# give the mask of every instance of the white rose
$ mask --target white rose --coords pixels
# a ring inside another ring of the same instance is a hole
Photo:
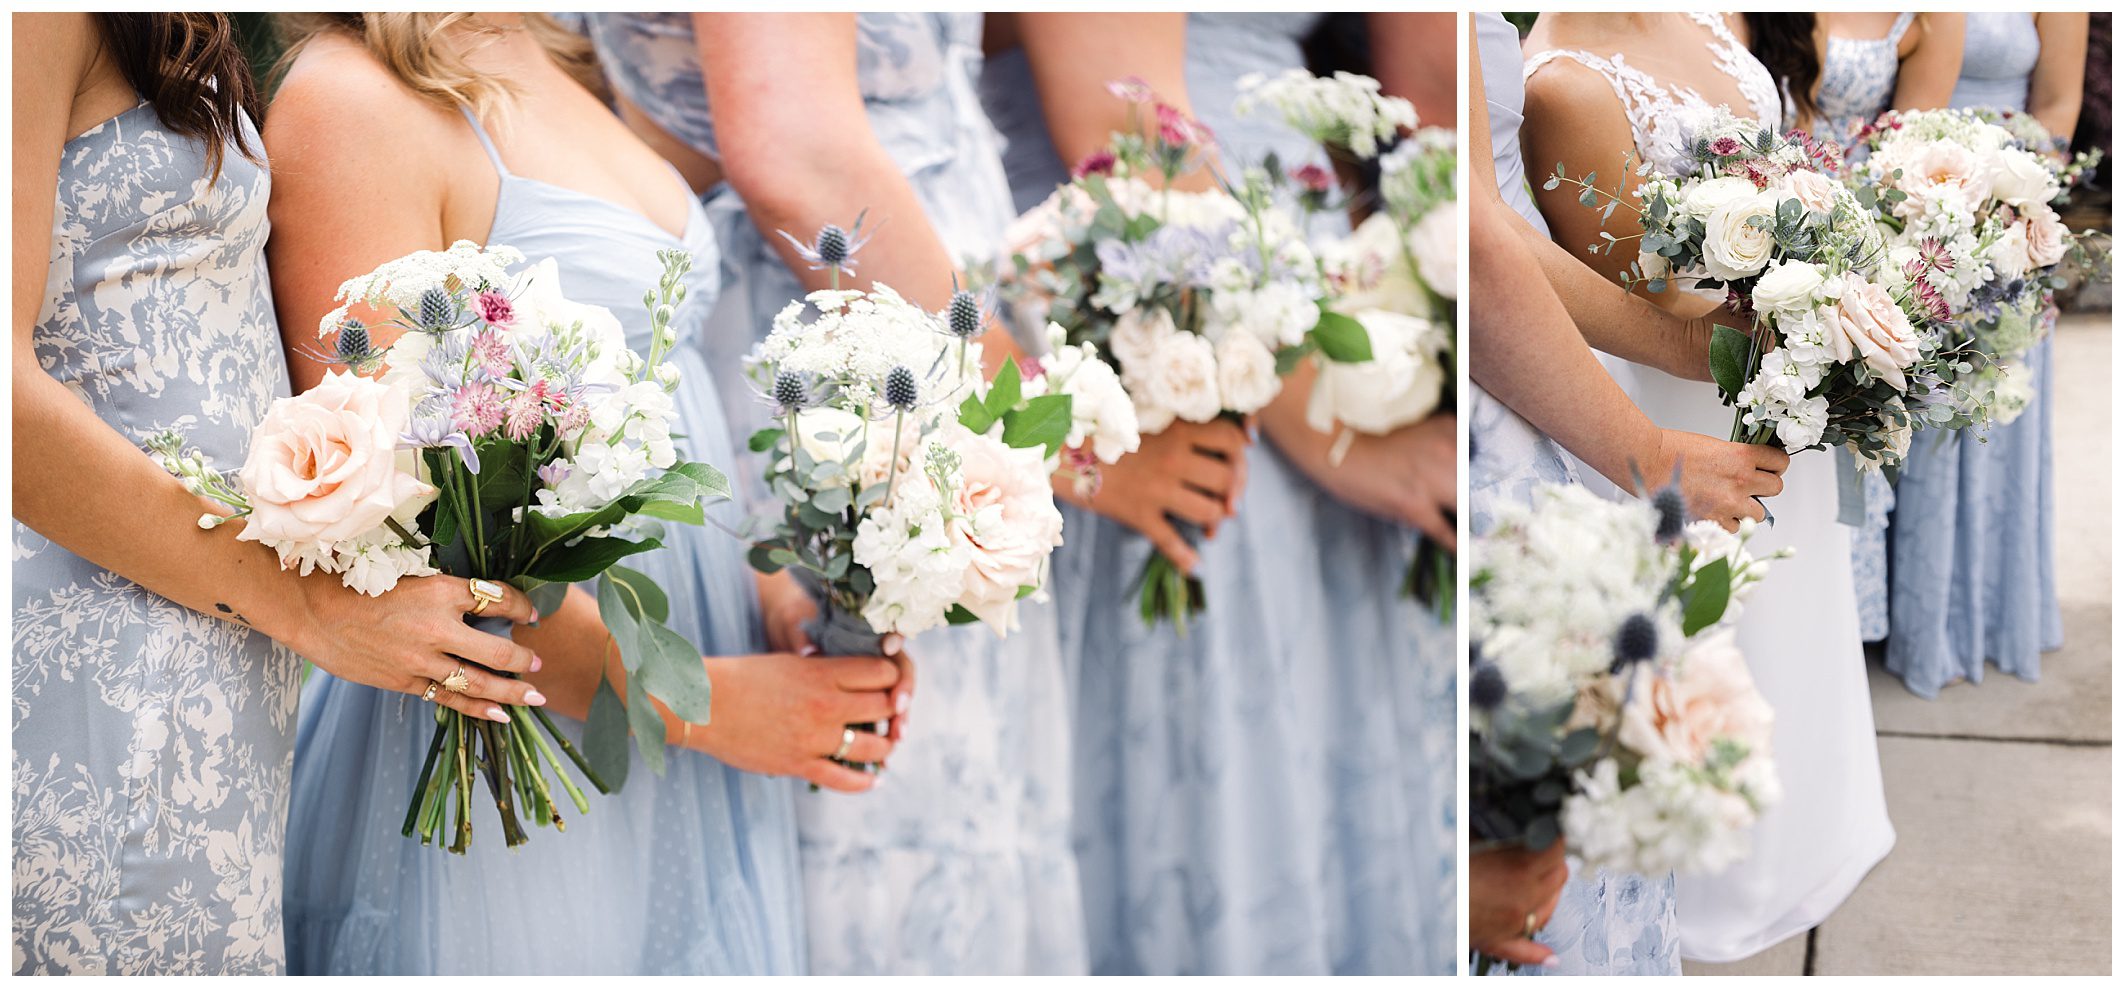
[[[1683,196],[1680,204],[1686,214],[1701,219],[1706,219],[1721,206],[1758,195],[1758,190],[1752,181],[1744,178],[1727,176],[1702,181],[1689,188]]]
[[[2022,226],[2031,268],[2046,268],[2060,263],[2067,252],[2070,232],[2053,210],[2045,206],[2028,208]]]
[[[1771,265],[1756,283],[1752,293],[1752,299],[1758,309],[1778,313],[1797,315],[1811,310],[1824,280],[1821,268],[1799,260],[1784,260]]]
[[[1269,403],[1280,389],[1282,381],[1276,372],[1276,357],[1262,341],[1247,333],[1228,333],[1214,346],[1217,363],[1217,384],[1224,407],[1243,414],[1254,412]]]
[[[1714,208],[1704,222],[1703,263],[1708,273],[1717,280],[1732,281],[1748,277],[1760,272],[1768,261],[1775,246],[1771,228],[1775,220],[1776,197],[1764,193],[1729,200]]]
[[[1461,231],[1465,229],[1458,201],[1435,207],[1421,219],[1408,234],[1408,249],[1426,286],[1443,298],[1456,299],[1460,267]]]
[[[252,435],[252,444],[239,476],[253,510],[239,538],[268,544],[344,542],[368,534],[392,517],[416,508],[435,496],[434,489],[421,481],[397,448],[410,414],[410,403],[400,389],[352,374],[332,371],[314,388],[297,396],[276,399]]]
[[[2047,204],[2058,195],[2059,187],[2054,174],[2045,162],[2032,153],[2012,148],[2002,148],[1992,152],[1989,173],[1989,191],[1991,196],[2018,209]]]
[[[999,637],[1016,628],[1016,604],[1023,588],[1039,586],[1049,554],[1062,543],[1063,518],[1055,505],[1041,447],[1014,449],[994,438],[957,428],[945,441],[960,459],[958,483],[947,498],[952,513],[946,527],[951,540],[966,550],[963,593],[957,602],[994,629]]]
[[[1420,318],[1378,310],[1366,310],[1355,315],[1369,335],[1374,359],[1357,364],[1322,361],[1308,404],[1308,424],[1325,433],[1338,421],[1357,432],[1380,435],[1429,416],[1437,408],[1447,372],[1436,356],[1441,331],[1436,325]]]
[[[1839,361],[1862,360],[1879,376],[1900,391],[1908,387],[1903,369],[1912,365],[1919,355],[1916,335],[1905,314],[1885,288],[1848,272],[1842,276],[1836,305],[1825,313],[1829,349]]]
[[[1193,334],[1176,332],[1151,354],[1136,397],[1139,417],[1147,421],[1156,421],[1162,411],[1165,420],[1156,428],[1161,428],[1175,416],[1190,422],[1206,422],[1216,417],[1222,409],[1218,389],[1216,352],[1208,340]]]
[[[1999,276],[2006,279],[2021,278],[2029,269],[2031,251],[2025,229],[2019,223],[2006,227],[1992,245],[1987,256],[1992,267]]]
[[[1179,334],[1169,313],[1161,307],[1149,307],[1131,310],[1117,319],[1109,336],[1107,347],[1119,360],[1125,373],[1140,367],[1146,368],[1153,362],[1155,353],[1171,339]]]

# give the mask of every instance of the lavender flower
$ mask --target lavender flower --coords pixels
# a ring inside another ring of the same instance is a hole
[[[424,416],[411,422],[407,431],[399,439],[407,447],[423,449],[442,448],[446,447],[455,449],[467,468],[477,475],[480,469],[480,461],[472,440],[465,433],[454,428],[448,419],[435,416]]]

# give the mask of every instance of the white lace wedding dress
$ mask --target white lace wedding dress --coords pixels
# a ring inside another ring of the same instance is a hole
[[[1795,552],[1754,589],[1738,629],[1752,674],[1776,712],[1775,756],[1786,795],[1757,825],[1751,857],[1719,874],[1680,879],[1677,902],[1684,958],[1715,962],[1738,960],[1818,924],[1838,906],[1895,842],[1885,807],[1849,558],[1849,530],[1839,523],[1834,456],[1815,450],[1794,456],[1782,494],[1766,504],[1776,523],[1761,530],[1750,547],[1764,555],[1786,546]],[[1684,167],[1682,137],[1714,109],[1693,87],[1659,80],[1627,64],[1621,55],[1558,49],[1537,53],[1525,63],[1528,78],[1560,58],[1578,62],[1607,79],[1629,116],[1639,157],[1669,175]],[[1605,355],[1602,361],[1638,405],[1660,426],[1725,437],[1734,414],[1708,383],[1683,380]],[[1729,108],[1776,126],[1782,118],[1779,89],[1718,14],[1692,13],[1722,71],[1733,79],[1749,105]],[[1591,469],[1579,472],[1588,485],[1616,497],[1626,496]]]

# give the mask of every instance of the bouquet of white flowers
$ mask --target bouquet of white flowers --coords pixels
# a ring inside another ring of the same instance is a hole
[[[679,463],[670,430],[679,369],[663,361],[690,254],[660,251],[663,276],[645,299],[656,333],[647,357],[629,350],[621,324],[607,310],[566,299],[552,261],[512,274],[524,257],[513,248],[458,242],[445,251],[419,251],[344,284],[318,331],[331,348],[312,354],[346,368],[303,394],[277,400],[255,431],[246,462],[233,476],[217,472],[172,432],[149,445],[192,491],[234,509],[200,518],[202,528],[245,518],[240,538],[270,546],[286,568],[337,574],[346,586],[373,596],[391,591],[401,577],[443,573],[512,583],[550,613],[569,584],[602,579],[599,602],[629,671],[626,701],[601,680],[581,754],[538,707],[508,707],[508,724],[473,719],[442,706],[402,831],[464,854],[470,841],[473,775],[484,776],[511,847],[527,840],[517,814],[565,829],[545,768],[549,765],[579,812],[589,810],[555,748],[602,793],[625,781],[629,726],[645,759],[661,772],[665,728],[652,698],[692,723],[709,720],[709,685],[697,648],[663,625],[662,591],[618,560],[659,547],[659,522],[703,523],[703,505],[729,497],[725,478],[706,463]],[[506,621],[471,619],[491,633],[507,635]],[[351,314],[356,305],[373,317],[369,324]]]
[[[1057,325],[1070,346],[1090,344],[1116,370],[1143,433],[1158,433],[1176,420],[1195,422],[1250,415],[1268,404],[1281,388],[1281,376],[1308,353],[1317,351],[1334,360],[1369,360],[1368,337],[1357,321],[1328,309],[1319,264],[1297,224],[1257,176],[1215,192],[1175,191],[1166,186],[1194,166],[1207,130],[1152,97],[1142,84],[1125,80],[1109,88],[1135,108],[1151,104],[1156,125],[1116,134],[1112,147],[1078,165],[1071,181],[1015,223],[1006,236],[1010,255],[997,273],[998,287],[1019,321],[1030,327]],[[1199,583],[1154,553],[1142,577],[1142,612],[1147,623],[1170,618],[1184,631],[1186,617],[1205,605]]]
[[[1645,501],[1611,502],[1573,484],[1538,488],[1531,503],[1502,510],[1491,533],[1473,542],[1470,635],[1477,648],[1470,679],[1470,815],[1477,839],[1545,848],[1561,837],[1587,865],[1643,874],[1714,872],[1746,854],[1749,827],[1780,793],[1770,749],[1772,712],[1757,692],[1730,630],[1746,592],[1770,564],[1746,552],[1752,521],[1732,535],[1708,521],[1685,523],[1681,496],[1670,488]]]
[[[1044,589],[1050,553],[1061,544],[1063,523],[1049,480],[1063,465],[1085,472],[1137,448],[1134,413],[1117,378],[1091,345],[1066,346],[1055,326],[1052,352],[1026,372],[1007,360],[992,380],[982,376],[979,302],[969,293],[958,293],[943,314],[925,311],[882,285],[871,292],[823,290],[783,309],[746,368],[781,423],[754,435],[749,448],[766,455],[768,491],[780,504],[776,517],[757,520],[750,559],[761,572],[793,571],[822,603],[811,637],[829,654],[877,654],[881,634],[911,635],[942,625],[981,622],[1001,636],[1017,629],[1017,602]]]
[[[1317,359],[1318,373],[1307,403],[1308,422],[1315,430],[1339,434],[1329,456],[1338,462],[1356,433],[1383,435],[1454,406],[1456,306],[1462,219],[1455,187],[1458,158],[1457,136],[1451,128],[1418,128],[1414,108],[1405,100],[1381,94],[1377,80],[1344,72],[1323,79],[1295,69],[1274,77],[1243,76],[1236,110],[1243,114],[1267,107],[1344,163],[1360,166],[1377,159],[1380,191],[1366,218],[1346,237],[1323,244],[1317,251],[1332,310],[1355,319],[1367,333],[1372,358],[1366,362]],[[1450,620],[1456,582],[1452,555],[1427,538],[1420,542],[1403,588]],[[1262,166],[1272,184],[1294,187],[1296,203],[1309,212],[1347,213],[1352,201],[1334,195],[1334,173],[1313,163],[1290,168],[1272,156]]]
[[[2052,307],[2054,273],[2079,242],[2052,207],[2077,172],[2042,152],[2050,143],[2040,124],[2024,113],[2004,116],[1976,110],[1889,111],[1861,133],[1870,154],[1852,169],[1851,189],[1884,231],[1886,256],[1882,277],[1892,285],[1920,280],[1934,291],[1944,328],[1966,358],[1920,406],[1927,421],[1947,428],[2013,420],[2026,405],[2028,384],[2024,355],[2047,333]]]
[[[1845,445],[1867,466],[1894,467],[1908,449],[1912,429],[1926,421],[1914,411],[1964,359],[1964,352],[1941,338],[1938,287],[1927,272],[1890,280],[1883,274],[1884,243],[1870,212],[1838,179],[1842,154],[1797,132],[1782,136],[1720,108],[1686,139],[1691,165],[1687,175],[1651,177],[1641,188],[1642,207],[1595,186],[1595,175],[1572,179],[1558,170],[1545,186],[1579,185],[1582,204],[1609,214],[1619,207],[1636,212],[1643,230],[1638,258],[1624,280],[1658,292],[1677,279],[1724,294],[1728,303],[1753,319],[1753,334],[1719,326],[1709,356],[1712,374],[1726,401],[1737,406],[1734,441],[1778,444],[1790,451]],[[1602,252],[1625,240],[1603,232]]]

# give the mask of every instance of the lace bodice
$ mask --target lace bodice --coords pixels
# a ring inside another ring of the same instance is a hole
[[[1663,174],[1679,174],[1685,168],[1684,139],[1709,116],[1715,105],[1687,84],[1663,81],[1628,64],[1621,53],[1603,55],[1580,49],[1547,49],[1526,60],[1526,79],[1559,58],[1567,58],[1595,71],[1610,83],[1630,122],[1638,155]],[[1730,107],[1731,111],[1775,127],[1782,119],[1782,102],[1775,79],[1730,30],[1721,14],[1697,12],[1686,15],[1712,35],[1706,43],[1721,71],[1734,80],[1747,105]]]
[[[1887,35],[1880,38],[1858,38],[1830,35],[1816,96],[1817,117],[1811,128],[1818,137],[1832,139],[1849,148],[1858,130],[1888,108],[1894,93],[1900,66],[1900,43],[1916,15],[1908,12],[1901,13]],[[1786,126],[1797,126],[1793,104],[1788,98]]]

